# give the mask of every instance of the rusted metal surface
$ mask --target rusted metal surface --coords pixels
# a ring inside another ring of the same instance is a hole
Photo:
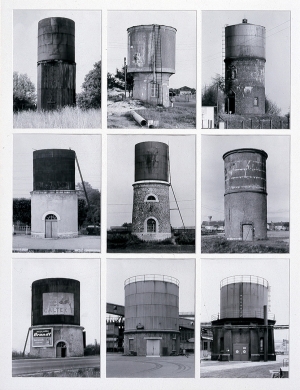
[[[167,144],[160,142],[152,142],[147,142],[139,143],[135,145],[135,181],[150,180],[155,180],[164,181],[168,182],[168,172],[169,152],[169,148]]]
[[[44,149],[33,152],[33,191],[61,190],[75,190],[75,153],[73,150],[63,149]]]

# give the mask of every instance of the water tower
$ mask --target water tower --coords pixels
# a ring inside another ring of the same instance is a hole
[[[76,237],[78,234],[78,197],[75,188],[75,151],[67,149],[41,149],[33,152],[33,190],[31,193],[31,236],[37,238],[63,238]]]
[[[180,343],[179,320],[179,282],[177,279],[163,275],[140,275],[128,279],[124,281],[125,297],[125,319],[124,342],[124,353],[127,354],[131,353],[140,356],[169,356],[172,352],[178,355]]]
[[[224,203],[225,225],[225,237],[229,240],[242,240],[251,241],[255,239],[267,239],[267,204],[266,171],[266,160],[268,156],[266,152],[262,150],[245,148],[229,151],[223,155],[224,165],[225,187]]]
[[[37,110],[54,110],[69,105],[75,105],[76,74],[75,51],[75,24],[73,20],[59,17],[49,17],[38,22],[38,51],[37,72],[38,76],[37,83]]]
[[[30,355],[43,358],[66,357],[78,357],[83,355],[85,344],[85,336],[84,329],[80,324],[80,282],[74,279],[60,278],[48,278],[34,281],[32,284],[32,320],[30,330]]]
[[[167,144],[160,142],[152,142],[148,141],[139,143],[135,145],[135,182],[133,186],[134,191],[133,196],[132,229],[132,234],[145,241],[163,240],[171,237],[170,213],[169,190],[169,149]]]
[[[152,25],[144,25],[134,26],[127,29],[128,35],[128,72],[133,74],[134,79],[133,94],[133,99],[138,99],[156,105],[161,105],[168,108],[170,104],[169,97],[169,79],[171,75],[175,73],[175,59],[176,37],[176,29],[170,26],[158,25],[154,24]]]
[[[275,350],[274,335],[275,315],[268,312],[268,298],[270,288],[267,280],[258,276],[248,275],[237,275],[223,279],[220,284],[220,312],[218,316],[213,316],[212,326],[213,340],[211,359],[214,360],[252,361],[269,360],[276,360]]]
[[[243,19],[242,23],[225,27],[225,89],[226,93],[225,104],[225,110],[229,113],[242,115],[247,114],[258,115],[265,114],[265,64],[266,60],[265,45],[265,27],[248,23],[247,19]]]

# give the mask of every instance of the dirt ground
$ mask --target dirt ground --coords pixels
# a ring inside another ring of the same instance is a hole
[[[213,235],[207,236],[202,236],[201,243],[201,252],[204,253],[289,253],[289,231],[268,231],[267,236],[268,236],[267,240],[245,241],[230,241],[226,240],[224,236]]]

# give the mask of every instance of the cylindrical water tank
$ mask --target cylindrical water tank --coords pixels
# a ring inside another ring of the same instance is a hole
[[[39,21],[38,26],[38,61],[44,61],[59,60],[66,61],[71,63],[75,63],[75,22],[71,19],[59,17],[51,17]]]
[[[33,152],[33,191],[46,190],[75,190],[75,151],[67,149],[41,149]]]
[[[227,239],[237,239],[242,240],[265,239],[267,236],[267,206],[266,165],[267,153],[262,150],[245,148],[229,151],[223,155],[224,165],[225,187],[224,203],[225,223],[225,235]]]
[[[161,275],[142,275],[129,278],[125,282],[125,331],[137,330],[152,331],[161,331],[165,330],[172,331],[179,331],[179,281],[172,277]]]
[[[74,325],[80,325],[80,282],[74,279],[60,278],[47,278],[34,281],[32,284],[32,326],[37,325],[63,324]]]
[[[220,319],[231,318],[257,318],[264,319],[264,308],[268,303],[268,283],[266,279],[257,276],[249,275],[236,275],[238,276],[233,276],[223,279],[220,284]]]
[[[170,26],[158,25],[152,24],[154,25],[144,25],[134,26],[127,29],[128,35],[128,72],[153,72],[153,64],[156,63],[156,72],[169,73],[175,73],[175,58],[176,36],[176,29]]]
[[[232,25],[225,27],[225,59],[241,58],[245,57],[250,58],[259,58],[264,59],[266,58],[265,51],[265,27],[257,25],[246,23],[248,22],[244,19],[243,23],[235,25]]]
[[[142,142],[135,145],[135,181],[156,180],[168,182],[168,171],[169,161],[169,148],[167,144],[160,142],[152,142]]]

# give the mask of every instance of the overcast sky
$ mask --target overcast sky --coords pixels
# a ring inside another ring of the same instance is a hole
[[[116,68],[121,69],[124,63],[124,57],[127,57],[127,28],[138,25],[142,25],[157,24],[170,26],[177,29],[176,38],[176,46],[175,65],[176,73],[170,77],[169,87],[174,88],[179,88],[185,86],[196,89],[196,11],[146,11],[108,11],[108,22],[107,36],[108,44],[108,59],[107,70],[111,73],[115,74]]]
[[[132,216],[133,192],[134,174],[135,143],[148,141],[157,141],[169,144],[169,149],[170,165],[172,184],[179,206],[185,226],[195,226],[195,136],[187,136],[121,135],[108,135],[108,186],[107,190],[108,194],[107,200],[108,206],[108,212],[107,227],[116,226],[120,226],[125,222],[132,222]],[[177,210],[171,210],[171,225],[174,227],[179,227],[183,225]],[[169,193],[170,195],[170,209],[177,207],[170,187]]]
[[[94,343],[95,338],[100,343],[100,259],[43,259],[13,259],[12,264],[12,349],[19,351],[23,351],[28,329],[31,325],[31,285],[35,280],[47,278],[68,278],[80,281],[80,325],[84,327],[86,332],[86,340],[87,344]],[[29,352],[29,347],[30,339],[28,339],[26,352]]]
[[[231,150],[239,148],[251,148],[262,149],[269,155],[266,161],[267,183],[267,222],[285,222],[289,221],[289,197],[290,151],[290,136],[247,136],[235,135],[233,136],[202,136],[201,165],[202,178],[201,185],[202,190],[201,205],[202,209],[201,214],[201,220],[208,221],[208,216],[212,216],[212,220],[224,220],[224,193],[225,189],[224,178],[224,167],[223,154]]]
[[[23,74],[26,73],[34,84],[37,86],[37,63],[38,33],[38,22],[44,18],[53,17],[65,17],[71,19],[75,22],[75,51],[76,73],[76,93],[81,92],[81,86],[87,73],[92,70],[95,63],[101,60],[101,11],[91,11],[37,10],[13,10],[13,70]]]
[[[101,135],[69,135],[47,134],[14,134],[13,169],[13,198],[23,197],[30,198],[30,193],[33,189],[33,151],[41,149],[68,149],[70,148],[76,152],[83,178],[83,180],[90,183],[92,187],[100,190],[101,176]],[[75,184],[81,182],[79,171],[75,163]]]
[[[238,259],[201,259],[201,322],[207,322],[211,321],[211,316],[220,313],[220,284],[221,280],[227,277],[237,275],[252,275],[261,277],[267,280],[271,289],[271,306],[269,311],[275,315],[277,325],[289,325],[289,307],[290,303],[289,296],[289,259]],[[289,330],[280,330],[275,332],[275,337],[283,338],[287,338]]]
[[[222,74],[222,30],[226,24],[233,25],[242,23],[243,18],[248,19],[248,23],[264,26],[266,29],[266,56],[265,73],[266,77],[265,81],[266,95],[280,107],[284,116],[289,110],[291,97],[290,76],[291,43],[290,40],[290,11],[234,11],[202,11],[202,87],[211,83],[211,79],[217,74]]]
[[[154,274],[164,275],[173,277],[179,280],[179,312],[195,312],[194,302],[195,302],[195,259],[148,259],[107,259],[106,298],[107,302],[119,305],[124,305],[124,282],[127,278],[139,275]]]

